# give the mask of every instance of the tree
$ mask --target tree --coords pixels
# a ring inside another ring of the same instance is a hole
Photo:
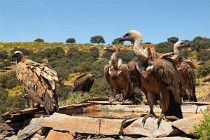
[[[162,43],[158,43],[155,47],[155,49],[158,51],[156,52],[163,53],[173,52],[173,46],[174,44],[170,42],[160,42]]]
[[[91,37],[90,42],[91,43],[97,43],[99,45],[101,43],[105,43],[105,41],[103,37],[99,35]]]
[[[124,42],[123,41],[121,42],[118,40],[121,38],[117,38],[113,40],[112,43],[113,45],[118,44],[122,44],[123,46]]]
[[[33,41],[37,42],[44,42],[44,40],[40,38],[38,38]]]
[[[190,42],[191,46],[191,48],[195,51],[199,51],[203,49],[207,49],[210,48],[210,39],[201,37],[202,36],[198,36],[196,37]]]
[[[8,55],[6,51],[0,51],[0,59],[4,60],[7,59]]]
[[[70,43],[71,44],[76,43],[76,40],[73,38],[68,38],[66,41],[66,43]]]
[[[202,63],[204,63],[208,60],[210,60],[210,50],[200,50],[202,51],[198,52],[198,60],[202,61]]]
[[[167,41],[173,43],[173,44],[177,42],[179,39],[176,37],[171,37],[167,39]]]

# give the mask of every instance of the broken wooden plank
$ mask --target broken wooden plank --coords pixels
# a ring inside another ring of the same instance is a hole
[[[45,114],[44,111],[45,110],[44,107],[39,107],[41,108],[29,108],[17,111],[7,112],[0,116],[1,119],[0,120],[2,120],[2,122],[6,122],[4,121],[11,119],[15,118],[14,119],[20,116],[24,116],[28,114],[30,115],[37,114]],[[59,109],[60,111],[58,112],[69,114],[74,114],[75,110],[78,110],[74,108],[79,107],[77,108],[82,107],[86,107],[94,104],[92,103],[82,103],[80,104],[74,104],[66,106],[60,107]],[[29,117],[31,118],[35,117],[33,116]],[[40,115],[36,116],[39,117],[40,117]],[[77,112],[80,113],[82,112]],[[23,118],[25,117],[20,117]]]
[[[92,97],[94,98],[90,98],[82,101],[79,103],[87,103],[89,101],[108,101],[108,97]]]
[[[190,117],[187,117],[173,122],[172,125],[182,131],[187,134],[193,134],[195,131],[195,126],[198,126],[204,118],[204,115],[202,114],[196,114]]]
[[[158,129],[157,120],[159,119],[149,118],[147,119],[145,124],[143,127],[142,119],[144,118],[139,118],[123,130],[123,133],[126,135],[139,135],[154,138],[158,137],[162,137],[169,136],[174,131],[170,122],[167,122],[164,120],[161,121],[159,128]]]
[[[210,105],[210,102],[182,102],[182,105],[200,105],[198,106],[203,105]]]
[[[109,101],[86,101],[89,103],[99,104],[106,105],[111,105],[109,104],[115,105],[119,105],[117,104],[124,105],[132,105],[133,103],[128,101],[122,102],[116,102],[118,101],[110,103]]]

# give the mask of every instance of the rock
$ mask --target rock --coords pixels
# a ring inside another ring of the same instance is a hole
[[[107,135],[118,135],[122,133],[122,124],[123,120],[121,119],[101,119],[100,128],[100,134]]]
[[[98,138],[94,140],[116,140],[114,138],[108,137],[106,138]],[[89,139],[82,139],[85,140],[91,140]]]
[[[17,136],[15,135],[14,135],[10,137],[7,137],[3,140],[19,140]]]
[[[74,139],[72,135],[68,133],[59,132],[57,131],[51,130],[48,134],[46,138],[44,139],[47,140],[60,140],[58,139],[63,140],[73,140]]]
[[[77,133],[99,134],[110,135],[116,135],[120,134],[122,127],[123,119],[112,119],[96,118],[77,116],[71,116],[63,114],[57,113],[55,113],[49,117],[45,117],[40,123],[43,127],[50,127],[54,129],[55,130],[68,131],[72,134]]]
[[[138,138],[126,137],[125,136],[123,140],[191,140],[191,138],[183,137],[175,136],[177,137],[169,137],[155,138],[150,138],[146,137]]]
[[[31,136],[36,133],[36,132],[42,128],[42,125],[41,127],[40,123],[43,118],[44,117],[39,117],[41,118],[35,118],[30,121],[29,125],[25,126],[24,129],[20,130],[17,135],[18,139],[18,140],[22,140],[27,138]]]
[[[30,139],[34,138],[35,139],[41,140],[44,140],[45,136],[41,136],[40,134],[36,134]]]
[[[165,120],[162,120],[160,125],[158,129],[157,123],[157,119],[152,118],[148,118],[146,121],[145,125],[143,127],[142,120],[144,118],[139,118],[123,130],[123,133],[126,135],[140,135],[148,137],[154,137],[152,138],[168,136],[173,132],[173,130],[172,126],[170,122],[166,122]]]
[[[191,134],[195,132],[195,126],[198,126],[204,118],[203,114],[197,114],[190,117],[187,117],[173,122],[172,125],[182,131],[187,134]]]
[[[31,138],[31,140],[41,140],[38,138]]]
[[[49,117],[46,117],[42,120],[41,125],[44,127],[50,127],[54,129],[55,130],[68,131],[72,134],[74,134],[76,132],[81,133],[98,134],[99,134],[99,128],[100,120],[96,118],[83,117],[77,116],[71,116],[63,114],[57,113],[55,113]]]
[[[207,106],[207,111],[210,112],[210,105]]]

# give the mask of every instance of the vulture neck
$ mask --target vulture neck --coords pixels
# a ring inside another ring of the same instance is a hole
[[[172,59],[173,59],[177,61],[179,61],[180,55],[180,50],[176,47],[174,47],[174,55]]]
[[[116,69],[117,70],[120,65],[119,63],[118,54],[118,50],[114,52],[113,52],[111,56],[110,65],[114,67],[114,69]]]
[[[139,57],[141,62],[146,63],[148,60],[148,56],[144,50],[142,46],[142,42],[141,38],[137,39],[136,39],[133,44],[135,44],[133,46],[133,50],[135,54],[135,55]]]
[[[20,57],[22,58],[18,58],[16,61],[16,65],[20,62],[24,62],[29,58],[25,57]]]

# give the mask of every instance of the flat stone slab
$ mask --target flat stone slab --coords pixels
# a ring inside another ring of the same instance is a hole
[[[73,134],[77,132],[78,133],[99,134],[108,135],[117,135],[121,134],[122,131],[123,119],[114,119],[96,118],[87,117],[75,116],[71,116],[63,114],[57,113],[55,113],[49,117],[47,117],[43,118],[40,124],[44,127],[51,127],[55,130],[68,131]]]
[[[198,126],[204,118],[204,115],[202,114],[197,114],[190,117],[187,117],[173,122],[172,125],[182,131],[187,134],[191,134],[195,132],[195,126]]]
[[[36,132],[42,128],[41,124],[40,126],[41,120],[44,118],[42,117],[38,118],[34,118],[30,121],[29,125],[25,126],[24,129],[18,131],[17,138],[18,136],[18,140],[23,140],[31,136],[36,133]]]
[[[123,130],[123,133],[126,135],[140,135],[148,137],[156,138],[157,137],[162,137],[169,136],[173,131],[173,130],[172,126],[170,122],[166,122],[165,120],[162,120],[160,125],[158,129],[157,123],[157,119],[152,118],[148,118],[144,126],[143,125],[142,121],[143,117],[141,118],[140,118],[135,121]]]
[[[191,138],[183,137],[175,136],[177,137],[169,137],[155,138],[144,138],[146,137],[142,138],[133,138],[127,137],[122,140],[191,140]]]

